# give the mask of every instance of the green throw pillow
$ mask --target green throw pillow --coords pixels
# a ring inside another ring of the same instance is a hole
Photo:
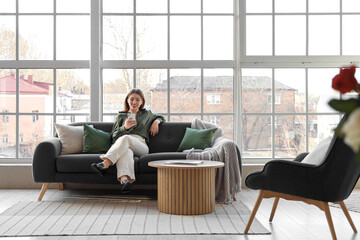
[[[97,129],[93,128],[86,124],[84,124],[83,129],[83,152],[86,153],[102,153],[107,152],[107,151],[111,146],[111,138],[110,134],[104,131]]]
[[[181,143],[177,150],[179,152],[183,151],[184,150],[193,148],[198,149],[204,149],[210,146],[212,138],[217,129],[218,128],[208,129],[198,129],[186,128],[186,131]]]

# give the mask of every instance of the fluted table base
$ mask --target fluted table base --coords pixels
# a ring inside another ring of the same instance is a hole
[[[204,168],[192,169],[170,168],[158,168],[158,207],[160,212],[172,214],[190,215],[194,215],[210,213],[215,210],[215,168],[211,168],[203,167]]]

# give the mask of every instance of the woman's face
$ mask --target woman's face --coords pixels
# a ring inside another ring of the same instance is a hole
[[[132,93],[129,97],[127,101],[129,105],[130,109],[130,110],[135,111],[137,111],[143,103],[142,99],[141,99],[140,95],[136,94],[137,93]]]

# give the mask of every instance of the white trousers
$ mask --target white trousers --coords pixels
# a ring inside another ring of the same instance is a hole
[[[118,179],[122,176],[126,175],[130,177],[130,182],[135,181],[134,160],[134,155],[139,156],[143,155],[148,153],[149,151],[148,147],[144,138],[138,135],[133,134],[129,135],[126,135],[119,137],[107,152],[99,157],[103,160],[106,158],[110,160],[114,164],[116,164],[117,171],[117,175]]]

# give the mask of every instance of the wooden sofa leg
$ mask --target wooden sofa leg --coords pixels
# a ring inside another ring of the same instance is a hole
[[[41,201],[50,183],[43,183],[42,187],[41,188],[40,195],[39,193],[38,201]]]
[[[247,234],[254,219],[257,211],[260,205],[263,198],[264,194],[263,190],[260,190],[260,192],[254,207],[248,222],[244,232],[244,234]]]
[[[341,204],[340,205],[346,217],[352,228],[355,233],[357,233],[357,230],[348,211],[346,206],[344,202],[342,201],[337,203]]]
[[[269,220],[271,222],[272,222],[275,212],[277,208],[278,203],[280,198],[278,197],[276,197],[274,201],[273,206]]]
[[[235,193],[233,195],[233,200],[236,201],[237,201],[237,197]]]
[[[58,183],[58,186],[59,190],[64,190],[64,186],[63,183]]]

